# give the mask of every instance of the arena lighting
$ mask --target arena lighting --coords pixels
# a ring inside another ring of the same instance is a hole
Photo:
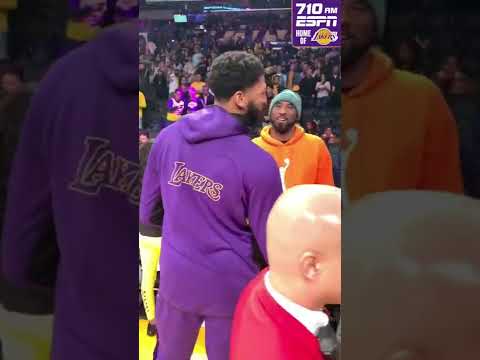
[[[153,3],[151,4],[160,3],[178,2],[185,2],[183,3],[194,2],[202,2],[205,0],[146,0],[147,5],[148,4]]]
[[[261,12],[282,11],[291,11],[291,9],[289,8],[268,8],[264,9],[238,8],[230,8],[232,9],[220,7],[216,7],[213,9],[209,9],[210,7],[209,6],[205,6],[204,8],[204,12],[213,12],[211,13],[218,12]]]

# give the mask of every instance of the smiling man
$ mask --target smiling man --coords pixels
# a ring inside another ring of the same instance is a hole
[[[343,202],[355,201],[368,194],[392,190],[418,189],[461,193],[463,188],[461,172],[457,131],[455,121],[449,108],[438,87],[425,77],[396,69],[391,59],[375,45],[382,38],[385,20],[386,8],[384,0],[343,0],[342,5],[342,131],[346,138],[344,164],[345,172],[342,186],[344,191]]]
[[[316,184],[333,185],[332,161],[329,151],[322,139],[314,135],[306,134],[303,128],[297,124],[300,118],[302,110],[302,101],[299,95],[290,90],[285,90],[272,99],[270,106],[269,117],[271,124],[263,129],[260,136],[252,141],[272,155],[279,167],[284,189],[303,184]]]

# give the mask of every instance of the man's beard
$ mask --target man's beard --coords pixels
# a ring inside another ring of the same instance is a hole
[[[295,121],[291,122],[290,121],[284,122],[277,122],[271,121],[272,126],[276,132],[282,135],[286,134],[294,127],[296,122]]]
[[[367,53],[373,44],[374,43],[370,43],[360,46],[353,46],[349,48],[343,47],[341,49],[341,66],[342,70],[345,70],[357,63],[359,59]]]
[[[261,108],[257,107],[253,102],[248,103],[247,112],[245,115],[245,125],[250,128],[257,125],[262,123],[264,120],[265,109],[263,107]]]

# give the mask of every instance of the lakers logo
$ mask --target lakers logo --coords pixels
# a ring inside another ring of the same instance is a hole
[[[69,185],[69,189],[86,195],[99,195],[102,189],[107,188],[127,195],[131,203],[135,205],[139,204],[141,186],[140,181],[141,170],[138,163],[130,161],[123,157],[113,152],[110,140],[106,139],[87,136],[84,142],[84,152],[80,160],[75,178]]]
[[[338,38],[337,34],[331,31],[327,28],[322,28],[318,30],[317,30],[314,35],[312,39],[312,41],[314,41],[323,46],[328,45],[333,42],[335,42]]]
[[[213,201],[218,202],[221,198],[221,193],[224,187],[222,183],[218,183],[207,177],[199,173],[193,171],[187,168],[185,163],[177,161],[172,172],[170,180],[168,184],[172,186],[179,187],[183,184],[191,186],[193,190],[206,195]]]

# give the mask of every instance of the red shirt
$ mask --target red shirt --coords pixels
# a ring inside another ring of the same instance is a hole
[[[265,270],[252,280],[243,291],[235,311],[231,339],[231,349],[230,360],[260,359],[283,360],[324,360],[318,340],[307,328],[280,306],[276,302],[268,292],[264,282]]]

